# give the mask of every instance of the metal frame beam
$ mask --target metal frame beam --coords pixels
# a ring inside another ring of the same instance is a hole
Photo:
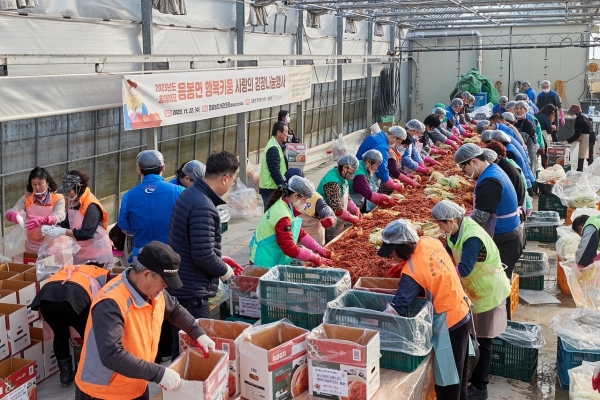
[[[248,134],[247,130],[248,120],[247,112],[237,113],[237,130],[236,134],[237,146],[237,155],[240,163],[238,176],[243,183],[247,185],[247,167],[248,145]],[[236,4],[236,51],[238,55],[244,55],[245,24],[245,3],[237,1]],[[242,60],[237,63],[239,68],[243,62]],[[226,138],[224,134],[222,138]]]
[[[592,14],[586,13],[584,14],[543,14],[535,15],[531,14],[521,15],[497,15],[492,18],[496,20],[503,20],[507,19],[516,20],[526,19],[536,21],[543,19],[547,19],[578,20],[586,18],[593,19],[598,18],[598,14]],[[398,22],[408,22],[412,23],[427,22],[443,21],[445,25],[447,25],[455,21],[473,21],[477,19],[472,16],[462,16],[449,18],[446,16],[439,15],[432,18],[415,18],[399,19]],[[475,21],[480,23],[483,21]]]
[[[504,26],[516,26],[519,24],[525,24],[531,26],[541,25],[543,26],[549,23],[560,23],[564,24],[573,23],[586,23],[591,22],[589,17],[582,17],[565,19],[563,16],[562,18],[556,17],[549,18],[537,17],[527,17],[525,18],[521,18],[516,21],[501,25]],[[419,30],[421,27],[430,26],[434,26],[442,28],[450,27],[455,28],[467,27],[471,28],[475,25],[485,27],[493,27],[494,25],[486,24],[472,19],[470,20],[453,22],[443,21],[431,21],[423,20],[423,22],[418,24],[415,30]]]
[[[564,4],[561,6],[525,7],[521,8],[506,7],[492,8],[488,8],[477,10],[481,14],[504,13],[534,12],[538,13],[542,11],[552,11],[565,10]],[[387,13],[374,13],[373,17],[387,17],[406,16],[407,14],[411,16],[423,15],[424,16],[437,15],[464,14],[463,10],[458,8],[449,8],[445,10],[441,10],[409,11],[395,13],[391,12]],[[600,8],[600,3],[594,3],[594,4],[582,6],[569,6],[569,10],[575,10],[596,9]]]

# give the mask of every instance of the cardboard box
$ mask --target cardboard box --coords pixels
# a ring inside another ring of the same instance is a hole
[[[398,289],[398,285],[400,280],[399,278],[387,278],[365,277],[360,277],[356,282],[353,289],[378,293],[391,294],[395,295]]]
[[[36,295],[36,283],[24,280],[23,274],[20,274],[13,279],[4,281],[4,288],[7,289],[16,291],[17,303],[23,305],[27,306],[27,316],[28,322],[32,322],[40,318],[40,315],[38,311],[33,311],[30,307],[32,302]]]
[[[35,267],[38,256],[37,254],[33,253],[24,252],[24,253],[19,254],[12,257],[12,262],[15,263],[34,265]]]
[[[177,389],[170,391],[162,390],[162,396],[163,400],[213,400],[228,399],[228,354],[220,351],[211,352],[208,358],[204,357],[203,352],[195,349],[188,349],[179,356],[169,367],[179,373],[182,379],[182,383]]]
[[[342,397],[357,400],[368,400],[372,398],[380,386],[380,337],[378,331],[327,324],[321,324],[307,336],[308,349],[309,395],[335,400]]]
[[[241,385],[242,383],[241,394],[244,399],[255,400],[289,400],[307,390],[308,386],[308,366],[306,362],[306,338],[308,331],[290,324],[280,321],[265,326],[255,327],[251,335],[246,335],[239,340],[240,351]]]
[[[308,148],[307,144],[303,143],[286,143],[285,154],[286,160],[287,158],[289,168],[294,167],[302,169],[306,163],[308,154]]]
[[[8,341],[8,334],[6,324],[6,318],[0,318],[0,360],[4,360],[10,356],[10,347]]]
[[[14,278],[20,275],[20,273],[19,272],[9,271],[0,271],[0,280],[7,280],[16,279]]]
[[[27,320],[27,313],[26,306],[22,305],[4,304],[0,304],[0,318],[4,317],[5,321],[10,353],[11,355],[16,354],[20,351],[28,347],[31,343],[29,327]]]
[[[18,358],[11,358],[4,361],[0,362],[0,399],[13,400],[37,400],[36,374],[35,371],[35,361]]]
[[[261,318],[261,306],[257,294],[257,289],[259,278],[268,272],[269,268],[253,267],[247,267],[243,275],[235,276],[230,279],[230,300],[229,302],[231,315],[253,318]]]
[[[31,272],[35,273],[36,269],[36,267],[28,264],[12,263],[6,263],[0,265],[0,271],[9,271],[16,272],[20,273]]]
[[[222,321],[209,319],[198,319],[198,323],[215,343],[216,350],[220,350],[229,354],[229,379],[228,377],[229,396],[233,397],[240,393],[241,388],[240,379],[240,363],[239,350],[236,344],[235,340],[251,325],[243,322]],[[179,347],[181,352],[191,347],[195,348],[198,347],[197,342],[193,341],[184,331],[179,331]]]
[[[36,368],[36,383],[40,383],[45,377],[44,370],[43,347],[43,342],[40,340],[31,339],[32,344],[27,348],[18,353],[14,358],[20,358],[30,360],[34,360]]]
[[[29,329],[32,340],[40,341],[42,344],[42,351],[44,375],[44,379],[47,378],[53,374],[58,371],[58,364],[54,353],[53,342],[53,338],[44,338],[43,328],[31,327]]]
[[[113,267],[109,274],[109,280],[114,278],[118,276],[123,273],[126,269],[127,268],[119,267]]]
[[[0,289],[0,303],[11,304],[17,304],[17,294],[15,290],[4,289]],[[0,287],[3,287],[3,285],[5,281],[1,281],[0,283]]]
[[[36,272],[26,272],[22,274],[25,281],[34,282],[36,287],[36,294],[40,291],[43,286],[48,282],[49,278],[44,279],[40,280]]]

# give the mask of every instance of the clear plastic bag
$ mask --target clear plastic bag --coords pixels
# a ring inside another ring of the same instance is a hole
[[[571,215],[571,221],[575,220],[578,217],[582,215],[586,215],[590,217],[600,215],[600,211],[595,208],[581,207],[583,208],[579,208],[575,209]]]
[[[514,270],[521,278],[539,276],[544,275],[548,275],[550,271],[550,268],[547,254],[540,252],[533,252],[525,251],[515,265]]]
[[[54,255],[49,256],[43,259],[38,259],[36,262],[36,272],[37,280],[40,281],[44,280],[55,274],[57,272],[63,267],[57,265]]]
[[[569,171],[564,178],[558,180],[552,188],[552,194],[556,195],[560,199],[562,204],[566,206],[575,208],[588,207],[594,208],[600,200],[600,196],[596,194],[600,188],[600,177],[592,176],[584,173]]]
[[[69,265],[73,265],[73,255],[77,253],[81,248],[81,247],[76,240],[70,237],[62,235],[52,239],[46,238],[44,242],[40,247],[38,251],[38,259],[43,259],[53,255],[57,266],[61,267]]]
[[[575,254],[579,245],[581,238],[577,233],[573,231],[571,226],[561,226],[557,228],[558,239],[556,243],[556,250],[561,259],[565,261],[575,260]]]
[[[3,248],[3,255],[7,257],[11,257],[24,252],[25,248],[26,232],[24,220],[22,213],[20,213],[16,216],[19,223],[14,225],[11,229],[7,230],[2,238]]]
[[[557,164],[554,165],[540,171],[539,172],[537,180],[541,182],[545,182],[549,180],[553,180],[557,181],[566,176],[563,166]]]
[[[534,348],[539,349],[545,346],[546,341],[541,332],[540,326],[533,324],[509,321],[505,332],[498,337],[508,343],[521,347],[528,348]]]
[[[600,262],[595,262],[587,267],[580,270],[573,260],[566,262],[561,262],[560,265],[565,273],[570,291],[577,306],[600,310]]]
[[[478,107],[475,109],[470,113],[469,114],[473,119],[477,118],[478,114],[485,114],[485,117],[488,118],[492,116],[493,112],[493,104],[491,103],[487,103],[486,105]]]
[[[560,337],[563,342],[578,350],[600,350],[600,335],[597,334],[600,330],[600,311],[587,308],[578,308],[573,311],[557,314],[547,323],[548,328],[552,329],[556,335]]]
[[[336,161],[340,159],[340,158],[348,153],[348,151],[345,140],[344,140],[343,136],[340,136],[339,138],[332,140],[332,157],[334,161]]]
[[[599,362],[591,362],[583,361],[581,365],[568,370],[569,380],[569,399],[574,400],[600,400],[600,393],[593,389],[592,384],[592,379],[594,371]]]
[[[208,300],[209,305],[214,306],[218,306],[225,302],[229,300],[229,289],[228,285],[225,284],[219,280],[219,283],[216,295]]]
[[[255,165],[248,161],[247,166],[247,187],[254,189],[258,194],[259,190],[260,168],[260,164]]]
[[[530,215],[525,222],[525,226],[528,227],[549,226],[562,225],[562,221],[561,221],[558,213],[554,211],[533,211]]]
[[[227,204],[218,206],[217,209],[226,209],[232,219],[249,218],[262,215],[262,207],[258,207],[257,197],[257,193],[254,189],[246,187],[238,178],[237,183],[237,189],[230,193],[230,198]]]
[[[326,312],[323,321],[327,323],[362,328],[379,330],[382,350],[396,352],[401,352],[416,356],[423,356],[428,354],[432,348],[433,310],[432,304],[424,299],[417,299],[411,306],[411,310],[408,317],[399,316],[384,312],[388,304],[393,301],[394,296],[390,295],[356,290],[348,290],[336,299],[328,303]]]

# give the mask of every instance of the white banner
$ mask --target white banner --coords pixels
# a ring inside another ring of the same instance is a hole
[[[138,75],[128,75],[123,78],[122,92],[125,130],[143,129],[167,125],[177,124],[260,109],[301,101],[311,97],[311,66],[287,67],[237,70],[224,70]]]

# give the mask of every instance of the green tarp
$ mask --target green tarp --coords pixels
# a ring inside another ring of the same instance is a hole
[[[452,100],[458,92],[467,91],[472,94],[483,93],[487,93],[487,101],[497,105],[499,101],[499,94],[489,78],[480,74],[478,68],[472,68],[468,73],[461,76],[461,78],[450,96],[450,100]]]

